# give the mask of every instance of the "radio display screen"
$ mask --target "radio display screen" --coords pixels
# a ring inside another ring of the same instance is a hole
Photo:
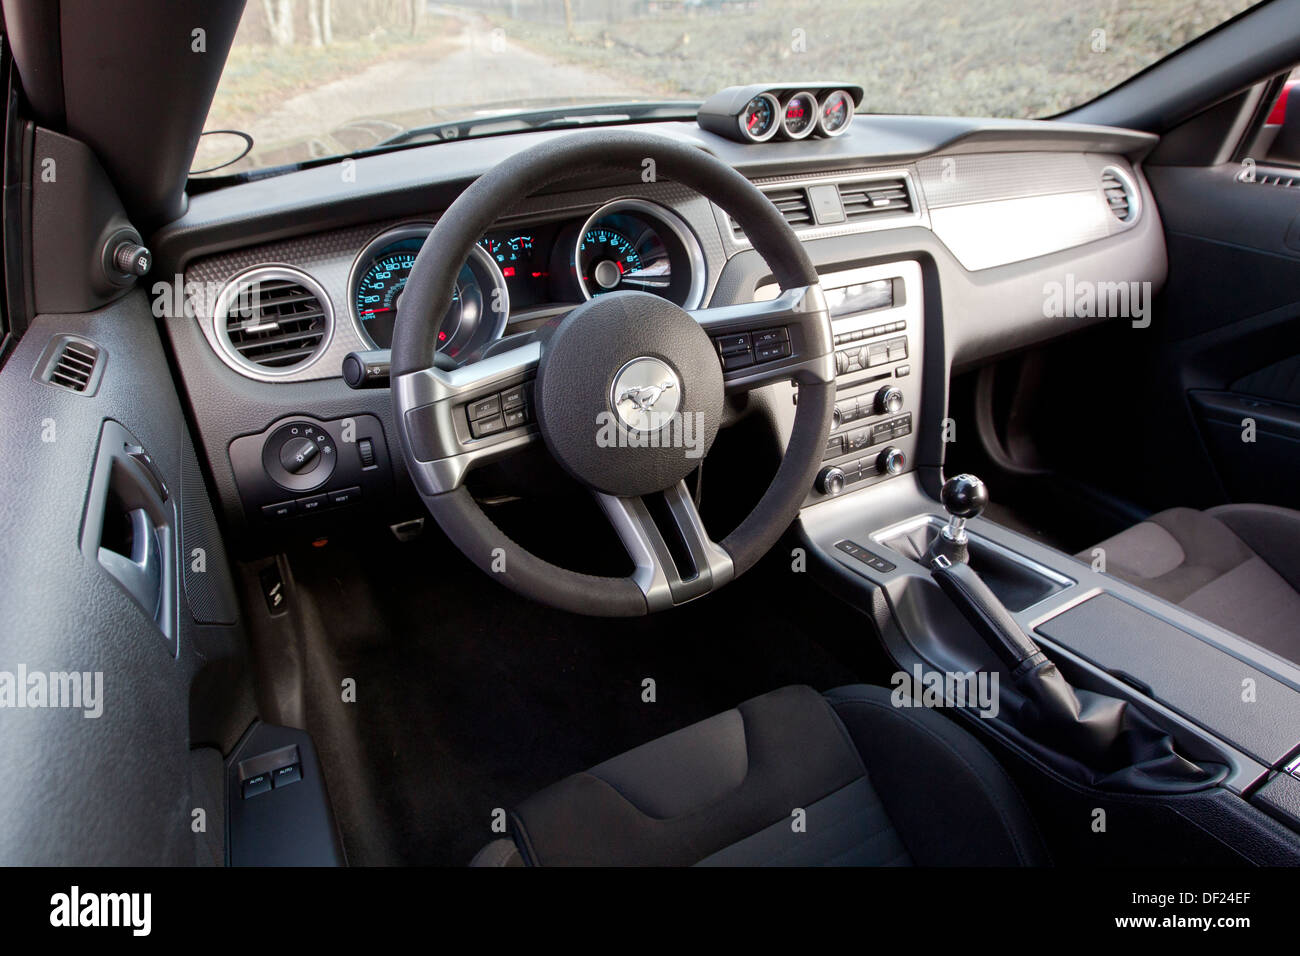
[[[837,288],[825,288],[824,292],[832,318],[893,307],[894,303],[894,280],[888,278]]]

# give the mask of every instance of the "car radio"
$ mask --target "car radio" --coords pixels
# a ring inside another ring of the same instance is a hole
[[[920,366],[922,339],[921,271],[914,260],[821,274],[820,281],[831,312],[836,368],[836,396],[831,434],[823,456],[823,465],[810,492],[810,502],[832,497],[911,470],[915,454],[915,416],[920,404]],[[776,287],[762,286],[755,295],[761,299],[775,293]]]

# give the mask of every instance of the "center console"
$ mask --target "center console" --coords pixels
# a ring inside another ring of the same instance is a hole
[[[943,535],[956,525],[963,534],[963,555],[1019,631],[1040,648],[1084,698],[1122,701],[1173,742],[1176,752],[1195,764],[1227,768],[1206,790],[1232,794],[1300,834],[1300,667],[1179,608],[1050,547],[980,517],[957,520],[926,492],[913,474],[865,492],[824,497],[802,510],[800,533],[831,589],[872,616],[899,671],[945,675],[1000,672],[1004,715],[981,724],[1011,747],[1051,762],[1050,748],[1016,733],[1016,677],[945,588]],[[1168,795],[1169,789],[1146,788],[1142,775],[1128,774],[1126,792]]]
[[[823,500],[909,472],[915,459],[917,414],[921,401],[922,319],[923,313],[921,268],[914,260],[824,273],[819,278],[831,312],[836,366],[836,399],[832,429],[813,488],[809,489],[808,502]],[[778,288],[769,284],[756,290],[755,299],[773,298]]]

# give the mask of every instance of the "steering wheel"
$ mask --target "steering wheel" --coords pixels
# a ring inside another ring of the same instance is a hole
[[[794,519],[819,467],[831,425],[835,373],[829,313],[816,272],[790,227],[767,198],[742,175],[701,149],[656,135],[624,131],[583,131],[551,140],[503,161],[468,187],[441,217],[418,253],[402,296],[392,344],[392,391],[404,462],[433,518],[469,559],[502,583],[538,603],[590,616],[638,616],[678,605],[716,589],[754,565]],[[523,199],[549,184],[613,167],[644,171],[685,184],[729,211],[763,257],[782,291],[772,301],[688,310],[647,292],[619,291],[596,296],[532,334],[505,339],[481,358],[451,370],[435,365],[437,327],[461,267],[477,240]],[[626,578],[583,574],[551,564],[516,544],[490,520],[463,484],[468,471],[540,441],[565,470],[593,492],[636,567]],[[799,389],[792,433],[776,476],[752,512],[720,543],[710,539],[684,482],[713,443],[723,416],[725,396],[792,379]],[[787,342],[786,355],[724,371],[715,338],[761,334],[764,341]],[[475,416],[500,407],[512,408],[504,429],[471,428]]]

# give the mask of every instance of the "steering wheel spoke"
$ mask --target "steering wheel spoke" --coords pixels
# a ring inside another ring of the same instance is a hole
[[[637,497],[617,497],[597,492],[596,497],[636,566],[632,578],[645,596],[647,609],[653,612],[690,601],[726,584],[735,574],[729,553],[708,536],[696,506],[684,482],[679,482],[665,491]]]
[[[729,392],[746,391],[782,380],[792,380],[800,384],[833,382],[836,377],[829,312],[824,293],[819,285],[791,287],[770,300],[701,309],[690,313],[713,340],[718,350],[724,373],[724,387]]]
[[[532,385],[541,355],[541,346],[534,340],[451,371],[431,367],[399,376],[392,385],[398,409],[406,409],[401,427],[409,444],[411,472],[419,490],[425,494],[440,494],[458,487],[472,468],[508,456],[541,440],[532,406]]]

